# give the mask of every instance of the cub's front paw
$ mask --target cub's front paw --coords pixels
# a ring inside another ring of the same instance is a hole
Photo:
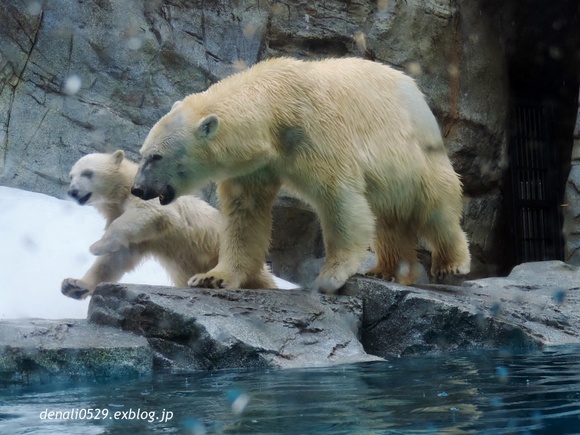
[[[218,272],[211,272],[201,274],[197,274],[192,277],[188,280],[188,286],[191,287],[209,288],[218,289],[225,289],[240,288],[239,282],[232,277],[228,275]]]
[[[74,299],[80,300],[84,299],[92,294],[92,290],[90,289],[80,280],[69,278],[63,280],[61,287],[61,291],[64,295]]]
[[[119,240],[101,239],[91,245],[89,249],[92,254],[98,256],[110,253],[116,252],[122,249],[124,246]]]

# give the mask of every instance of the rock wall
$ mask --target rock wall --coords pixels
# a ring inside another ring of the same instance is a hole
[[[307,58],[331,56],[362,56],[404,70],[417,79],[440,123],[454,166],[463,178],[466,196],[464,226],[471,240],[474,277],[496,273],[505,262],[502,181],[506,167],[505,161],[508,88],[503,39],[508,30],[498,12],[502,2],[476,2],[465,0],[397,0],[385,1],[291,0],[284,2],[217,0],[150,0],[135,3],[122,0],[69,1],[5,0],[0,7],[0,184],[63,197],[70,166],[85,153],[123,148],[133,159],[153,122],[169,110],[173,102],[263,58],[285,55]],[[277,206],[271,260],[283,277],[305,283],[315,272],[297,272],[296,262],[318,264],[323,254],[319,226],[309,209],[283,197]],[[284,247],[294,238],[297,221],[303,232],[290,258]]]
[[[566,241],[565,261],[575,265],[580,265],[580,109],[576,119],[576,124],[574,130],[574,143],[571,160],[571,167],[565,190],[564,234]]]

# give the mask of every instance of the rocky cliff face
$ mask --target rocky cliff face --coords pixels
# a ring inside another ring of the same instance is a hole
[[[579,109],[574,130],[574,143],[571,160],[571,169],[567,180],[565,192],[564,225],[564,234],[566,238],[566,244],[565,261],[576,265],[580,265],[580,111]]]
[[[173,102],[263,58],[285,55],[307,58],[331,56],[362,56],[406,71],[417,79],[440,123],[453,164],[464,180],[466,197],[464,225],[471,240],[474,277],[497,272],[505,262],[502,180],[506,169],[507,76],[504,43],[509,34],[510,7],[497,11],[503,2],[475,2],[464,0],[301,1],[161,0],[130,2],[121,0],[71,1],[10,0],[0,3],[0,184],[62,196],[70,166],[85,153],[123,148],[133,159],[153,122],[169,110]],[[323,255],[317,222],[309,209],[283,196],[277,207],[272,254],[275,270],[290,279],[306,281],[313,273],[290,270],[297,260],[315,262]],[[292,261],[284,249],[299,229],[303,241],[294,244]]]

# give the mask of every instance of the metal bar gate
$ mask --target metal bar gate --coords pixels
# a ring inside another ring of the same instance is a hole
[[[513,223],[515,235],[515,255],[516,264],[524,262],[563,259],[562,220],[560,202],[559,178],[561,167],[554,131],[554,105],[538,102],[529,102],[518,101],[512,107],[509,149],[512,185]]]

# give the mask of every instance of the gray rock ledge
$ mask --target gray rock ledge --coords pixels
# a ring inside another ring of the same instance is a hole
[[[0,387],[15,384],[40,384],[50,382],[93,382],[97,380],[123,379],[150,374],[152,365],[152,352],[145,338],[117,329],[88,323],[86,320],[63,320],[23,319],[0,321]]]
[[[192,370],[251,367],[295,368],[378,360],[398,356],[480,348],[529,348],[580,342],[580,269],[557,261],[521,264],[506,278],[491,278],[464,282],[461,286],[439,285],[423,285],[408,287],[359,276],[350,279],[342,296],[325,296],[300,290],[233,290],[183,289],[137,285],[103,284],[98,287],[90,303],[88,321],[21,320],[0,322],[0,387],[16,383],[38,383],[56,379],[68,381],[137,376],[150,373],[157,368]]]
[[[300,290],[213,290],[105,284],[98,287],[90,303],[88,316],[90,321],[103,325],[116,326],[146,337],[155,353],[155,361],[158,365],[181,369],[211,369],[249,367],[273,367],[288,368],[368,361],[380,359],[365,352],[359,340],[360,322],[362,315],[361,298],[345,296],[325,297]]]
[[[491,348],[527,348],[580,342],[580,270],[558,261],[553,262],[530,263],[516,267],[507,278],[490,278],[465,282],[460,286],[436,285],[426,285],[407,287],[366,278],[355,277],[348,282],[346,292],[351,295],[356,295],[363,300],[363,316],[361,338],[365,351],[381,356],[421,354],[462,349]]]

